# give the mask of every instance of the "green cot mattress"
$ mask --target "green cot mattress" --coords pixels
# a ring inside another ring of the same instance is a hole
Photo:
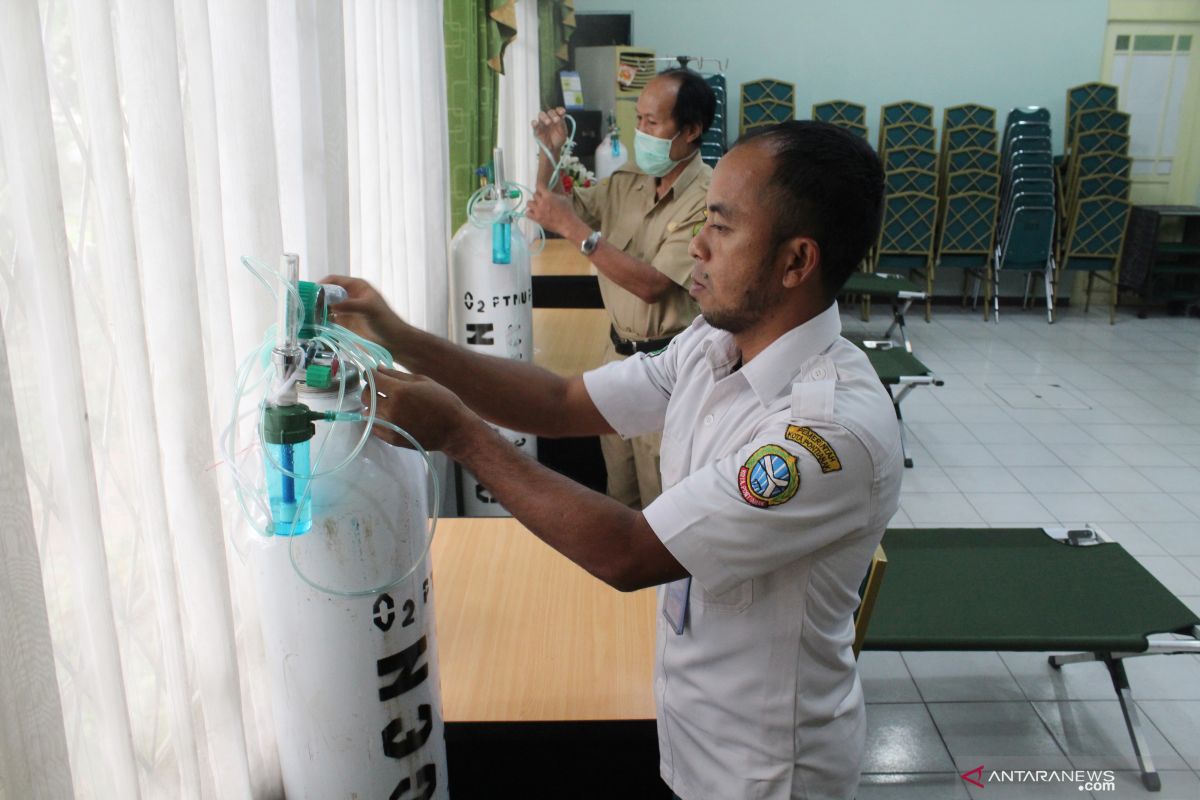
[[[877,348],[867,347],[860,342],[856,342],[867,356],[873,368],[883,383],[888,384],[894,384],[899,382],[901,378],[907,377],[914,378],[931,376],[931,372],[919,359],[902,347]]]
[[[1147,634],[1190,633],[1200,619],[1116,542],[1073,547],[1050,538],[1040,529],[888,529],[882,542],[888,561],[863,649],[884,650],[968,650],[1138,652],[1147,649]]]

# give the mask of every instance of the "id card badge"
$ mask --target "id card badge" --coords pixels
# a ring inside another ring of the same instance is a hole
[[[685,629],[691,580],[691,576],[687,578],[675,581],[667,585],[663,609],[663,615],[676,635],[681,635]]]

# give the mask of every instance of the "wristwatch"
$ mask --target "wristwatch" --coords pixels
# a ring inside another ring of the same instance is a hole
[[[601,231],[593,231],[581,242],[580,251],[584,256],[590,256],[596,249],[602,237]]]

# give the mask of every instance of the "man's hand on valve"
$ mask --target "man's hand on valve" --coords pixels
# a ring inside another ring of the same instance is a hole
[[[568,197],[540,187],[529,202],[526,211],[526,216],[538,223],[545,229],[562,236],[577,246],[591,233],[591,229],[577,216]]]
[[[388,421],[406,431],[428,451],[442,451],[452,456],[458,446],[464,443],[474,426],[483,424],[477,415],[470,411],[454,393],[429,378],[385,368],[374,370],[375,386],[375,409],[377,417]],[[396,432],[383,426],[375,426],[372,433],[391,445],[411,448],[411,444]],[[370,408],[370,386],[363,390],[362,401],[365,409]]]

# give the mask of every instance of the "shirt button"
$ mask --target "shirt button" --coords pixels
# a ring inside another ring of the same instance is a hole
[[[812,378],[819,380],[823,379],[826,375],[826,370],[822,367],[818,367],[813,370],[811,374]]]
[[[714,415],[710,414],[704,417],[704,424],[711,425],[714,421]]]

